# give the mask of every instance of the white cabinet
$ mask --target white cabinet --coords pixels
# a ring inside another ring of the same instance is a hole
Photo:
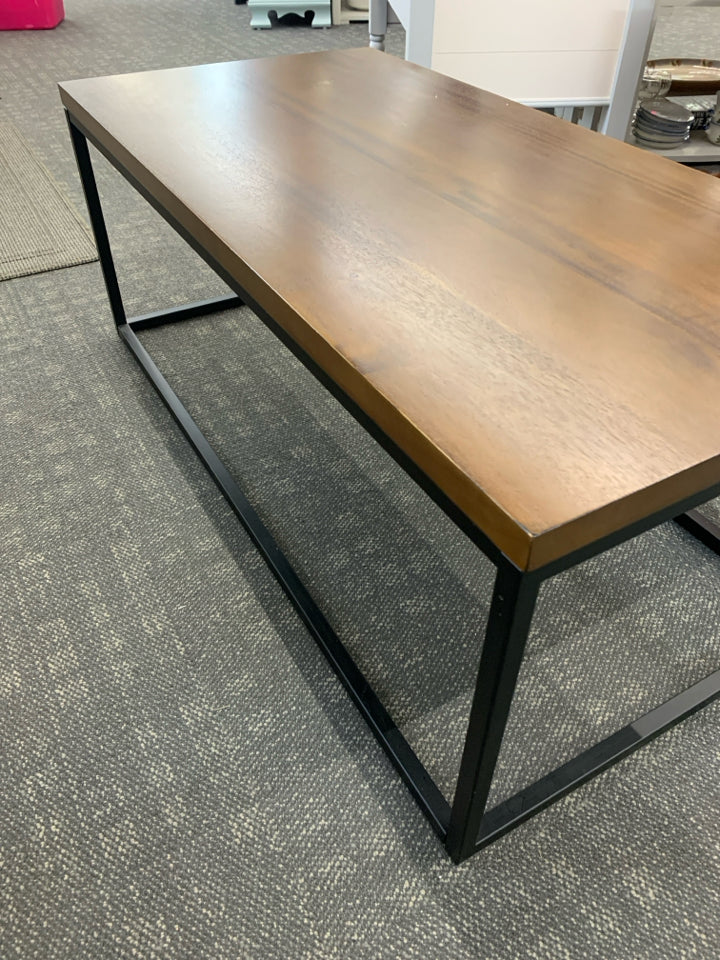
[[[656,0],[472,0],[399,0],[393,5],[406,29],[406,58],[482,88],[531,105],[559,107],[598,105],[606,108],[604,131],[624,139],[633,109],[638,82],[646,59],[654,20]],[[386,0],[371,0],[370,45],[379,46],[378,37],[385,33]]]
[[[332,20],[334,25],[356,22],[368,21],[369,16],[368,5],[368,0],[332,0]]]

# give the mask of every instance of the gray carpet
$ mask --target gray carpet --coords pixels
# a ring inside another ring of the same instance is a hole
[[[710,707],[459,868],[451,865],[266,569],[112,329],[98,266],[94,264],[4,282],[0,288],[1,409],[0,508],[0,957],[43,958],[544,958],[715,958],[718,953],[720,706]],[[465,706],[489,598],[490,568],[248,312],[243,310],[146,333],[143,339],[233,469],[445,789],[452,790]],[[578,569],[545,588],[495,788],[496,799],[716,667],[719,560],[671,524]],[[54,81],[75,76],[363,43],[365,28],[247,30],[248,10],[228,2],[67,0],[67,21],[51,33],[2,35],[4,108],[78,204],[80,192]],[[221,293],[218,282],[107,166],[97,164],[128,307],[140,311]],[[402,49],[402,33],[391,28],[392,49]]]
[[[0,253],[0,280],[32,274],[88,262],[96,259],[96,251],[89,229],[59,188],[15,126],[0,116]]]

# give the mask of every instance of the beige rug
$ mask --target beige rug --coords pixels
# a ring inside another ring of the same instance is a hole
[[[6,120],[0,120],[0,281],[97,260],[97,253],[90,231],[70,201],[62,192],[31,147],[12,123]]]

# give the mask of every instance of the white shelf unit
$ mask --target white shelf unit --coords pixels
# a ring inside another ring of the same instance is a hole
[[[368,9],[362,10],[356,9],[352,7],[344,0],[332,0],[332,19],[333,25],[341,25],[353,22],[367,22],[369,18]]]
[[[394,0],[392,5],[406,31],[406,59],[486,90],[530,105],[551,107],[602,106],[600,131],[625,140],[635,102],[638,78],[646,59],[655,18],[655,0],[502,0]],[[370,0],[370,46],[383,50],[388,8],[388,0]]]

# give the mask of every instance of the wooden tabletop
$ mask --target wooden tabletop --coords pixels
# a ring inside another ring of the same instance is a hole
[[[359,49],[192,67],[63,83],[60,96],[69,110],[200,242],[515,563],[532,570],[720,482],[720,184],[719,180],[375,51]]]

